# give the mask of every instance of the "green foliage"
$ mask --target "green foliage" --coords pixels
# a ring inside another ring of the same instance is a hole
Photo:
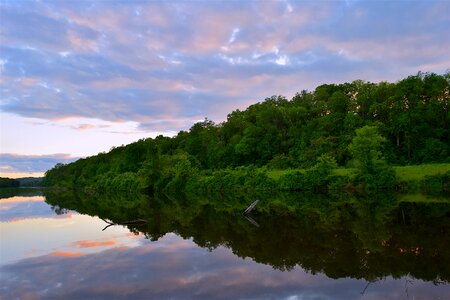
[[[273,189],[275,186],[275,181],[268,177],[266,170],[257,168],[253,165],[248,167],[241,167],[234,169],[225,169],[216,171],[210,176],[205,178],[197,187],[206,191],[217,191],[222,192],[228,190],[230,191],[235,190],[248,190]]]
[[[312,168],[308,169],[304,172],[288,173],[282,176],[278,180],[277,185],[280,189],[293,191],[304,190],[326,190],[331,182],[331,173],[337,166],[336,160],[332,157],[328,155],[324,154],[319,157],[316,164]]]
[[[350,83],[321,85],[311,92],[302,91],[289,100],[281,96],[273,96],[250,106],[245,111],[236,110],[230,113],[225,122],[218,124],[206,119],[193,125],[188,131],[182,131],[172,138],[160,136],[141,140],[126,146],[112,148],[109,152],[86,158],[67,165],[58,164],[46,173],[45,184],[49,186],[109,189],[126,189],[131,187],[150,191],[163,190],[177,190],[202,186],[208,188],[220,185],[231,186],[231,182],[244,187],[250,186],[252,181],[243,179],[244,173],[259,179],[252,183],[259,187],[272,185],[274,180],[268,180],[258,171],[251,171],[251,166],[273,170],[297,168],[308,169],[304,173],[283,177],[283,185],[288,189],[306,188],[317,189],[342,185],[343,181],[330,172],[334,163],[326,159],[333,157],[338,166],[348,166],[352,160],[356,162],[357,176],[343,174],[357,185],[394,187],[393,172],[386,165],[421,164],[431,162],[449,162],[450,146],[449,108],[450,96],[449,74],[419,73],[395,83],[382,82],[377,84],[361,81],[355,81]]]
[[[376,170],[375,165],[383,160],[381,149],[382,149],[382,144],[387,140],[379,134],[377,128],[373,126],[365,126],[356,130],[356,135],[353,139],[351,144],[349,145],[349,149],[355,159],[359,161],[359,165],[358,168],[362,174],[374,174]]]
[[[315,166],[314,165],[314,170],[315,170],[324,176],[329,176],[332,171],[333,170],[337,168],[337,163],[334,157],[332,157],[326,154],[324,154],[319,157]]]
[[[277,182],[277,186],[282,190],[297,191],[303,190],[307,190],[305,176],[302,172],[298,171],[294,173],[288,173],[280,177]]]
[[[268,162],[267,167],[270,169],[280,170],[294,168],[298,166],[298,164],[296,160],[290,156],[289,155],[281,154],[277,154]]]
[[[18,187],[20,186],[20,182],[18,180],[9,178],[0,177],[0,188],[14,187]]]
[[[42,177],[24,177],[22,178],[17,178],[20,184],[20,187],[42,187],[44,178]]]
[[[444,192],[448,194],[449,192],[450,194],[450,171],[447,172],[443,174],[429,175],[424,178],[421,182],[421,187],[424,192],[431,194],[438,194]]]
[[[371,126],[365,126],[356,130],[356,134],[348,148],[358,162],[357,168],[356,183],[363,183],[369,188],[393,188],[396,183],[396,178],[395,171],[386,164],[381,150],[386,139],[379,134],[377,127]]]

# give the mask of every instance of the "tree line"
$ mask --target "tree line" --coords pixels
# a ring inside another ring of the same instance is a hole
[[[0,188],[14,187],[18,187],[20,186],[20,182],[16,179],[8,178],[4,177],[0,177]]]
[[[0,188],[6,187],[5,188],[26,187],[42,187],[43,185],[44,178],[40,177],[32,177],[14,178],[16,179],[4,177],[0,177]]]
[[[226,121],[216,124],[209,119],[196,123],[188,131],[181,131],[174,137],[161,137],[143,139],[129,145],[113,148],[109,152],[86,158],[67,165],[59,164],[46,173],[46,184],[52,186],[128,189],[174,187],[196,176],[209,177],[224,169],[254,168],[283,169],[294,168],[313,169],[327,161],[332,165],[338,166],[357,167],[361,174],[371,176],[381,170],[382,165],[408,165],[438,162],[450,162],[449,124],[450,114],[450,72],[443,74],[419,73],[394,83],[384,82],[374,83],[357,80],[350,83],[320,85],[313,91],[302,90],[291,99],[280,96],[273,96],[250,106],[245,110],[236,110],[228,114]]]

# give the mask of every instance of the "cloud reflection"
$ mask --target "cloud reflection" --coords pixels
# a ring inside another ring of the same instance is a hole
[[[56,252],[49,255],[27,259],[2,267],[1,271],[4,279],[2,293],[5,298],[14,298],[26,295],[33,298],[95,299],[99,298],[116,299],[163,299],[167,298],[178,299],[235,299],[239,298],[254,299],[356,299],[364,297],[360,294],[366,285],[366,281],[349,279],[332,280],[321,274],[316,275],[308,274],[299,267],[290,272],[281,272],[264,265],[258,264],[249,259],[242,259],[233,255],[231,250],[220,247],[211,252],[198,247],[190,240],[184,240],[173,234],[168,234],[157,242],[142,241],[141,246],[132,248],[124,247],[110,249],[97,253],[80,256],[73,252]],[[384,281],[373,283],[365,291],[364,299],[403,299],[405,295],[405,279],[393,280],[388,278]],[[432,284],[414,280],[414,285],[409,286],[409,297],[422,298],[444,297],[450,291],[448,286],[436,287]]]
[[[11,198],[0,199],[0,222],[15,222],[22,221],[27,219],[46,218],[70,218],[72,214],[61,214],[57,215],[53,209],[46,203],[44,201],[44,196],[16,196]]]

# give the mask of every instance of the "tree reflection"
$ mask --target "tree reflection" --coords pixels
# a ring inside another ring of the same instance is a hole
[[[267,195],[236,195],[229,197],[211,195],[207,197],[179,195],[175,196],[159,195],[152,198],[144,195],[84,195],[70,192],[56,194],[46,193],[47,202],[61,209],[71,209],[109,220],[115,224],[125,224],[133,233],[143,233],[148,239],[157,240],[171,231],[185,238],[192,238],[197,245],[211,250],[219,246],[229,247],[239,257],[249,257],[257,262],[269,265],[278,270],[290,270],[297,265],[312,273],[324,272],[330,278],[352,277],[365,279],[372,282],[388,276],[398,278],[407,275],[427,281],[448,283],[450,279],[450,202],[430,199],[418,202],[402,201],[401,196],[390,194],[375,194],[358,197],[343,194],[321,195],[297,193]],[[252,213],[252,219],[258,226],[242,217],[241,213],[257,196],[261,201]],[[130,220],[146,220],[134,225]]]
[[[71,210],[62,207],[58,205],[52,205],[51,207],[52,211],[53,211],[58,215],[62,215],[66,214]]]

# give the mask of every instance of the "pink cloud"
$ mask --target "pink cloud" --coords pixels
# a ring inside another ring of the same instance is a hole
[[[78,257],[83,255],[82,253],[76,252],[62,251],[56,251],[58,252],[53,252],[49,255],[57,256],[66,257]]]
[[[116,245],[120,244],[116,241],[114,240],[98,241],[94,241],[82,240],[72,243],[73,247],[74,246],[82,248],[89,248],[104,247]]]
[[[15,197],[5,198],[1,199],[0,204],[1,205],[11,203],[33,202],[41,202],[45,201],[45,200],[43,196],[13,196]]]
[[[75,125],[70,127],[76,130],[81,130],[81,131],[85,130],[96,129],[102,129],[111,128],[112,126],[113,125],[99,124],[92,124],[82,123],[84,124]]]
[[[75,32],[75,31],[71,30],[67,32],[67,38],[70,43],[70,49],[73,51],[83,52],[98,51],[99,46],[98,45],[98,41],[97,41],[93,39],[84,38],[79,35]]]

